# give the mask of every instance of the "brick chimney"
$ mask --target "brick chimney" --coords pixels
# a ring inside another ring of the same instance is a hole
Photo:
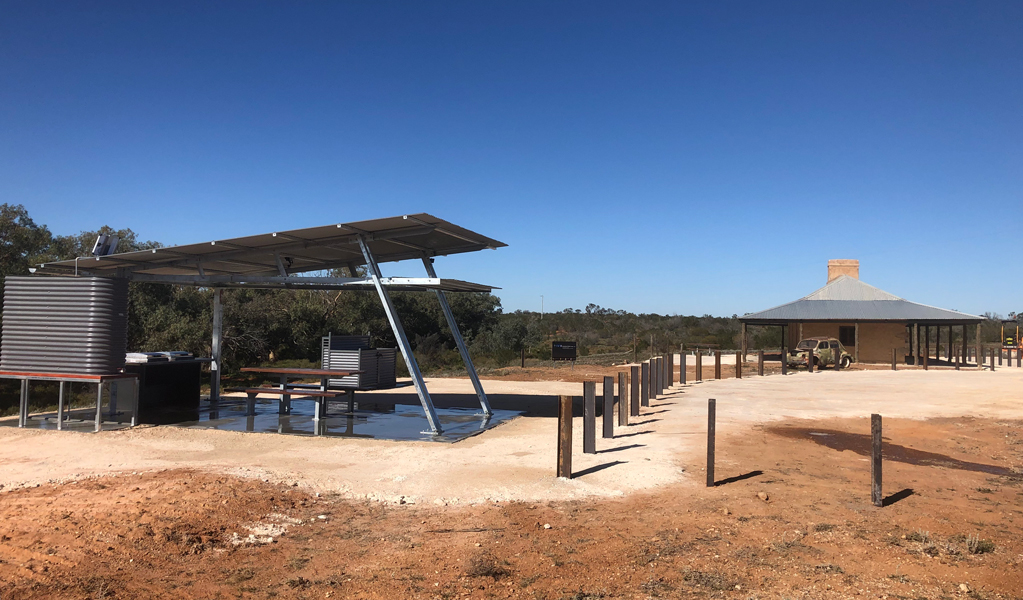
[[[859,280],[859,261],[854,259],[833,259],[828,261],[828,276],[827,283],[830,283],[840,276],[846,275]]]

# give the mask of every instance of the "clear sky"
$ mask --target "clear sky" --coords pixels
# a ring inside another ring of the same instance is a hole
[[[130,227],[144,238],[174,244],[417,212],[431,213],[510,244],[508,248],[437,260],[439,275],[498,285],[505,309],[556,310],[593,304],[639,312],[728,315],[756,311],[795,299],[824,285],[828,258],[858,258],[863,280],[907,299],[975,313],[1023,311],[1023,1],[1004,2],[405,2],[0,2],[0,201],[25,205],[35,220],[64,235],[101,226]],[[422,275],[420,263],[387,268],[389,274]]]

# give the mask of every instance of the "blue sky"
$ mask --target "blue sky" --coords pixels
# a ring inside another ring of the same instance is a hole
[[[639,312],[728,315],[752,312],[795,299],[824,285],[828,258],[858,258],[863,280],[910,300],[977,313],[1023,311],[1020,253],[1023,198],[1023,3],[1017,2],[925,2],[662,2],[53,3],[0,1],[0,202],[21,204],[56,233],[71,233],[108,224],[169,245],[425,211],[508,243],[509,248],[437,260],[440,275],[498,285],[505,309],[554,310],[591,304]],[[420,275],[421,264],[388,266],[389,274]]]

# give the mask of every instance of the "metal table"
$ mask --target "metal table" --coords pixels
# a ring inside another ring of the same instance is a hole
[[[117,386],[111,389],[111,414],[116,413],[117,392],[122,380],[132,380],[132,407],[131,426],[135,426],[137,422],[138,410],[138,386],[137,375],[124,373],[104,374],[42,373],[11,371],[0,371],[0,379],[16,379],[21,381],[21,386],[18,427],[26,427],[28,417],[29,381],[59,381],[59,392],[57,424],[57,430],[63,429],[64,397],[65,383],[75,382],[92,383],[97,384],[95,423],[95,431],[100,432],[102,424],[102,396],[103,384],[109,381],[117,381]]]

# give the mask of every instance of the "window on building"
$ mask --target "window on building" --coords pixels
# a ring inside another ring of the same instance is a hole
[[[855,346],[855,326],[839,326],[839,340],[843,346]]]

